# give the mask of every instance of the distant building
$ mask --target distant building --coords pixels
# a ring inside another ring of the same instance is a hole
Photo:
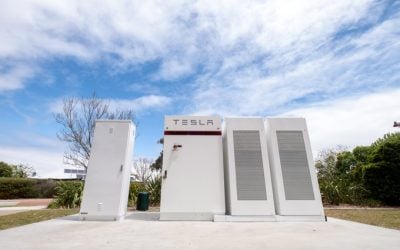
[[[64,173],[66,174],[70,174],[70,177],[73,178],[78,179],[85,180],[86,174],[86,170],[78,169],[64,169]]]

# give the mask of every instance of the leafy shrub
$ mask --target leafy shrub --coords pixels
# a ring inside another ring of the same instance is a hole
[[[161,187],[161,176],[159,175],[155,175],[150,178],[145,183],[141,182],[133,182],[130,184],[129,197],[129,201],[128,206],[135,206],[137,202],[137,197],[140,191],[141,192],[148,192],[149,194],[150,201],[150,205],[155,206],[159,205],[160,203]]]
[[[130,206],[131,207],[136,205],[138,193],[146,191],[146,188],[144,183],[140,182],[131,182],[130,185],[128,201],[128,206]]]
[[[55,199],[49,206],[49,208],[76,208],[80,207],[83,189],[83,182],[81,181],[59,181],[55,189],[56,192]]]
[[[17,178],[0,178],[0,199],[8,199],[31,198],[52,198],[54,194],[55,182],[54,180],[39,179]]]
[[[6,178],[1,178],[0,181],[0,199],[6,199],[29,198],[37,198],[39,195],[38,191],[35,185],[37,182],[36,180],[30,179]]]
[[[57,183],[57,181],[49,179],[47,180],[38,180],[37,184],[36,182],[36,187],[39,193],[39,197],[37,198],[53,198],[55,195],[56,190],[55,190]]]
[[[158,205],[160,204],[161,192],[161,182],[162,180],[161,175],[157,175],[152,177],[146,182],[146,191],[149,192],[150,196],[150,204],[154,206]]]

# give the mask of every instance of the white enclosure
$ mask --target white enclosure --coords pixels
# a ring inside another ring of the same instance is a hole
[[[214,215],[225,215],[224,188],[223,163],[222,146],[221,123],[220,117],[214,116],[166,116],[164,130],[164,145],[162,174],[163,174],[160,209],[160,220],[213,220]]]
[[[267,118],[265,122],[267,130],[267,138],[268,148],[273,184],[276,210],[278,215],[287,216],[306,216],[310,220],[314,219],[319,220],[324,220],[324,213],[319,188],[318,182],[313,160],[309,136],[305,119],[301,118]]]
[[[98,120],[96,123],[87,173],[80,212],[82,219],[93,220],[118,220],[124,217],[126,213],[129,189],[130,176],[132,164],[134,138],[135,132],[135,126],[131,121],[119,120]]]
[[[223,142],[224,146],[224,156],[226,208],[228,215],[251,216],[271,216],[271,220],[275,219],[274,215],[275,213],[274,202],[271,179],[267,148],[265,137],[264,122],[262,118],[253,118],[248,117],[244,118],[224,118]]]

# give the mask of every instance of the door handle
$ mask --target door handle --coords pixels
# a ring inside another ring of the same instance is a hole
[[[168,178],[167,177],[167,170],[164,170],[163,180],[164,179]]]
[[[173,151],[176,151],[177,149],[182,147],[182,145],[178,144],[174,144],[173,147]]]

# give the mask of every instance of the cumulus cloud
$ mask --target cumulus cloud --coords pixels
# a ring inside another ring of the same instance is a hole
[[[213,108],[222,109],[224,105],[248,114],[255,107],[260,111],[287,103],[294,99],[324,90],[328,86],[334,86],[338,92],[345,85],[353,85],[355,81],[347,82],[363,70],[354,66],[346,69],[358,60],[377,61],[379,67],[383,60],[392,65],[388,70],[393,71],[397,69],[390,63],[400,55],[392,51],[399,51],[398,33],[399,17],[395,17],[380,25],[379,21],[386,8],[399,8],[394,4],[388,7],[386,2],[367,0],[354,1],[340,0],[332,2],[327,0],[281,1],[190,1],[112,1],[105,2],[72,0],[63,2],[26,0],[22,1],[9,1],[0,9],[0,59],[25,60],[36,60],[41,58],[68,57],[89,62],[104,60],[113,66],[136,65],[152,61],[159,61],[159,70],[153,73],[152,79],[174,81],[189,75],[195,75],[194,81],[189,82],[195,104],[191,112],[208,112]],[[358,34],[346,36],[359,27],[365,27],[367,34],[360,38]],[[368,27],[375,25],[379,26],[368,33]],[[328,76],[335,76],[333,84]],[[337,76],[349,76],[343,80]],[[216,95],[220,97],[218,101],[214,101]],[[274,102],[269,101],[273,96]]]
[[[298,10],[278,15],[277,21],[265,21],[260,25],[270,31],[260,32],[255,36],[249,35],[249,41],[245,42],[241,51],[229,53],[225,56],[221,67],[211,74],[206,74],[196,79],[195,95],[196,105],[191,111],[199,113],[241,114],[245,115],[260,114],[275,114],[305,103],[317,102],[321,99],[329,99],[374,91],[391,87],[397,87],[400,79],[399,63],[400,51],[399,33],[397,28],[400,24],[400,16],[396,15],[383,22],[376,21],[383,11],[372,2],[359,2],[355,3],[337,1],[324,7],[317,4],[308,3]],[[251,47],[251,42],[258,41],[260,36],[267,38],[261,43]],[[275,29],[285,34],[271,35]],[[365,27],[356,32],[351,29],[359,26]],[[367,10],[375,10],[373,16]],[[284,27],[285,22],[288,27]]]
[[[132,99],[103,99],[104,102],[108,104],[112,110],[132,110],[137,113],[147,112],[151,110],[162,109],[169,105],[172,101],[170,97],[158,95],[147,95]],[[63,103],[63,99],[57,99],[49,104],[49,110],[56,113],[62,111]]]
[[[307,121],[311,140],[314,153],[327,148],[332,148],[338,145],[342,145],[351,148],[360,145],[369,145],[378,138],[382,137],[385,133],[399,131],[399,128],[393,128],[393,122],[400,120],[400,111],[399,106],[400,94],[400,90],[398,89],[355,97],[320,103],[314,106],[296,109],[278,115],[288,117],[305,117]]]
[[[110,103],[110,107],[113,109],[131,109],[138,113],[156,109],[160,109],[164,108],[171,103],[171,98],[165,96],[153,95],[147,95],[149,96],[144,96],[134,99],[131,100],[127,99],[113,99],[105,100]]]
[[[16,66],[16,67],[5,70],[1,70],[0,77],[0,93],[3,92],[7,91],[20,89],[24,87],[24,81],[29,78],[33,76],[34,72],[33,69],[26,66]]]
[[[23,164],[28,165],[33,167],[37,173],[37,177],[44,178],[64,178],[65,174],[63,173],[64,169],[63,158],[63,153],[61,150],[60,152],[54,151],[49,148],[25,147],[20,146],[18,147],[13,147],[2,145],[0,148],[0,158],[1,160],[11,164]]]

